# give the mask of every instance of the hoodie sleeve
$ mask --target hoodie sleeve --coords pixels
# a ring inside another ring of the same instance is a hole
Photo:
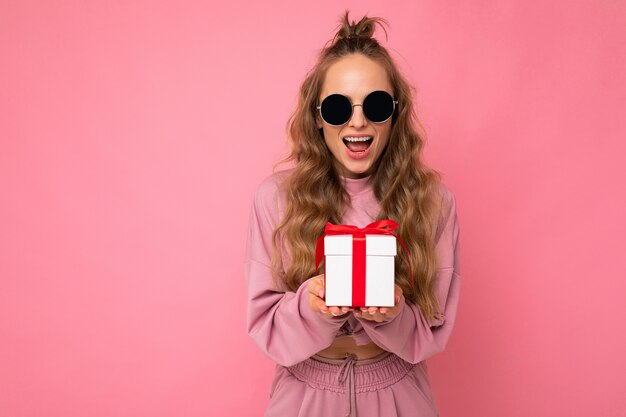
[[[362,318],[357,318],[372,341],[385,350],[390,351],[411,363],[418,363],[444,350],[454,325],[459,299],[461,281],[459,239],[459,227],[456,209],[455,197],[448,189],[444,187],[444,202],[440,223],[443,228],[438,235],[436,246],[436,254],[438,262],[437,284],[439,301],[443,312],[434,323],[429,324],[417,304],[407,304],[403,294],[399,302],[400,313],[391,319],[380,323]]]
[[[349,315],[327,318],[311,310],[309,305],[307,285],[312,277],[303,282],[295,292],[278,290],[273,283],[271,267],[272,233],[279,219],[277,182],[271,177],[262,183],[256,192],[250,215],[246,253],[244,263],[247,282],[247,332],[264,354],[278,364],[285,366],[291,366],[330,346],[339,330]]]

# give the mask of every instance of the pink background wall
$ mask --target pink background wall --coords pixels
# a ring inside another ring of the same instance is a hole
[[[626,411],[626,325],[626,274],[621,263],[626,249],[625,141],[626,137],[626,3],[615,1],[526,2],[521,0],[457,2],[368,1],[350,2],[154,2],[0,1],[0,416],[193,416],[260,415],[266,405],[273,366],[245,333],[245,284],[242,262],[249,209],[254,189],[284,152],[284,125],[296,101],[297,88],[319,49],[333,35],[341,11],[349,6],[355,19],[368,12],[390,20],[389,46],[417,90],[418,110],[430,137],[426,156],[457,196],[462,238],[463,291],[457,325],[446,351],[428,363],[442,416],[622,416]]]

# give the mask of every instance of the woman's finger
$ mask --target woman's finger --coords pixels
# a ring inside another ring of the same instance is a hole
[[[339,316],[343,314],[343,313],[340,308],[336,306],[331,306],[333,307],[330,307],[331,314],[334,316]]]
[[[396,284],[394,288],[394,297],[395,305],[397,306],[399,303],[400,298],[403,293],[402,288]]]
[[[367,320],[375,321],[377,322],[381,322],[385,321],[386,317],[385,315],[378,312],[374,314],[370,314],[369,310],[368,309],[364,310],[358,309],[354,311],[355,316],[363,318]]]
[[[318,278],[312,279],[308,287],[309,292],[317,297],[324,299],[324,279],[322,275]]]
[[[319,299],[317,300],[316,301],[316,305],[320,312],[324,313],[328,313],[329,311],[329,309],[324,300]]]

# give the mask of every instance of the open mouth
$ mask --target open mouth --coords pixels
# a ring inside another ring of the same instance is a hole
[[[343,141],[345,145],[350,151],[355,153],[364,152],[370,147],[373,141],[373,137],[343,137]]]

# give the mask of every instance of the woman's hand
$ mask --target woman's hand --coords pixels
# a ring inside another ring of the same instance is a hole
[[[400,297],[403,293],[401,288],[397,285],[395,285],[394,290],[394,297],[395,303],[394,307],[363,307],[354,310],[354,315],[365,319],[374,321],[378,322],[382,322],[386,319],[391,319],[395,317],[399,314],[399,303]]]
[[[347,313],[353,309],[348,307],[327,306],[324,300],[324,274],[321,274],[310,280],[308,284],[309,298],[309,302],[311,309],[315,312],[320,312],[324,317],[328,318],[340,316]]]

